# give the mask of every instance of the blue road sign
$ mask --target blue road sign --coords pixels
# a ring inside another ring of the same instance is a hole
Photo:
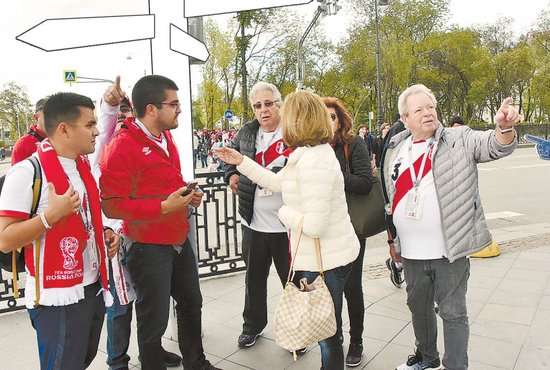
[[[224,112],[224,116],[226,119],[230,119],[232,118],[234,114],[233,114],[232,110],[229,109]]]
[[[64,82],[67,83],[76,83],[77,77],[76,70],[64,70]]]

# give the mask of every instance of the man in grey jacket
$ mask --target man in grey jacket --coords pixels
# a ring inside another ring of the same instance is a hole
[[[467,256],[484,248],[491,243],[492,238],[488,230],[480,200],[478,184],[477,163],[492,161],[511,154],[517,145],[516,134],[514,126],[519,120],[519,113],[510,105],[511,98],[505,99],[495,118],[496,130],[474,131],[466,127],[450,129],[443,127],[438,120],[436,110],[437,102],[432,92],[423,85],[415,85],[406,89],[399,97],[398,108],[407,129],[393,137],[389,142],[383,158],[382,173],[386,198],[386,209],[395,246],[389,250],[394,260],[402,259],[407,283],[407,303],[411,312],[417,350],[396,370],[407,370],[440,369],[441,364],[437,347],[437,323],[434,308],[434,301],[438,304],[440,317],[443,321],[445,351],[442,362],[445,370],[466,370],[468,366],[467,347],[469,335],[469,328],[466,304],[466,294],[470,265]]]

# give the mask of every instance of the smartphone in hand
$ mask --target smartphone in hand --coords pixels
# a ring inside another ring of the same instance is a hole
[[[186,196],[190,194],[196,187],[197,189],[198,183],[196,181],[192,181],[187,184],[187,188],[182,195],[182,196]]]

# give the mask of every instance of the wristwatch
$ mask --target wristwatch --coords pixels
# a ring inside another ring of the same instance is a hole
[[[496,125],[498,129],[501,134],[505,134],[510,132],[514,130],[514,126],[510,127],[506,129],[502,129],[499,125]]]

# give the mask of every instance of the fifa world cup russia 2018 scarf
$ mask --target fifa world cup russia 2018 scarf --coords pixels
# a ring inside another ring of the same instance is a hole
[[[83,253],[90,235],[87,231],[80,214],[74,213],[63,218],[54,224],[51,229],[46,231],[43,255],[42,274],[38,273],[42,288],[41,297],[36,299],[40,304],[57,306],[75,303],[84,298],[84,287],[82,286],[84,273]],[[91,173],[87,159],[83,156],[79,156],[76,160],[77,168],[86,189],[96,245],[99,252],[98,258],[100,277],[102,288],[108,291],[108,278],[106,264],[106,253],[104,241],[99,195],[96,183]],[[42,141],[38,149],[38,156],[46,178],[54,185],[56,194],[64,194],[69,187],[69,182],[66,174],[51,143],[47,139]]]

